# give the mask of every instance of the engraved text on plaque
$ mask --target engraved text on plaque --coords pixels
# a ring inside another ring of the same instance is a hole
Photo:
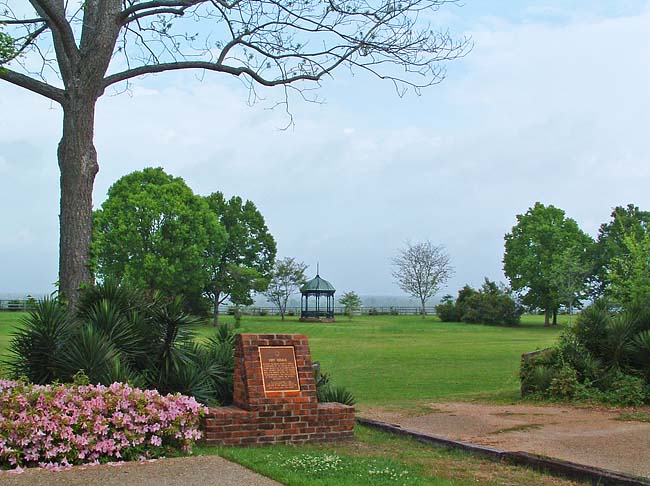
[[[258,347],[260,359],[264,390],[266,392],[275,392],[300,391],[300,385],[298,375],[294,350],[293,346],[262,346]]]

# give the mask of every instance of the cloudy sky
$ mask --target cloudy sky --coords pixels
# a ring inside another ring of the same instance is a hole
[[[446,7],[436,20],[459,36],[470,35],[475,47],[468,56],[447,66],[447,80],[416,95],[399,98],[390,84],[364,76],[341,72],[326,81],[319,93],[323,105],[294,101],[291,106],[295,127],[282,131],[288,120],[282,110],[268,110],[282,93],[267,90],[264,101],[249,107],[245,87],[223,75],[167,74],[135,81],[131,93],[105,96],[98,105],[96,141],[101,169],[95,185],[95,204],[100,206],[110,185],[121,176],[147,166],[158,166],[184,179],[195,192],[206,195],[216,190],[250,199],[258,205],[277,240],[280,256],[293,256],[308,263],[313,274],[319,261],[322,275],[341,291],[354,290],[363,295],[400,295],[391,275],[391,258],[406,241],[428,240],[445,246],[457,271],[443,291],[453,293],[465,283],[479,285],[485,276],[502,281],[503,237],[515,223],[515,217],[538,201],[560,207],[586,231],[595,236],[599,224],[607,220],[612,207],[631,202],[650,210],[650,42],[650,0],[513,0],[494,2],[467,0],[462,7]],[[4,83],[0,85],[0,293],[40,293],[50,291],[57,277],[58,233],[58,170],[55,154],[61,131],[61,110],[46,100]]]

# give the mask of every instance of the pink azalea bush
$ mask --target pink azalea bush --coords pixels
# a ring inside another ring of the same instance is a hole
[[[193,398],[179,394],[162,396],[155,390],[141,390],[122,383],[114,383],[110,386],[94,385],[34,385],[0,379],[0,466],[15,468],[34,466],[57,468],[75,464],[129,460],[160,456],[168,447],[190,452],[192,443],[201,437],[199,421],[206,408]]]

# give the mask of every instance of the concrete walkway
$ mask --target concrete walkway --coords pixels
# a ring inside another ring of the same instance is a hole
[[[136,485],[141,486],[208,486],[212,485],[225,486],[273,486],[281,484],[217,456],[196,456],[192,457],[162,459],[146,463],[130,462],[118,465],[84,466],[76,466],[68,470],[56,472],[39,469],[29,469],[20,474],[14,474],[7,471],[0,472],[0,485],[61,486],[89,486],[93,485],[110,486]]]

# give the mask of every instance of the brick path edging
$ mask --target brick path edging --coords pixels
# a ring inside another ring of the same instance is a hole
[[[650,486],[650,480],[603,469],[524,452],[511,452],[494,448],[450,439],[443,437],[422,433],[401,428],[400,426],[379,421],[356,417],[356,423],[398,435],[411,438],[422,443],[438,447],[450,448],[464,451],[487,458],[495,462],[503,461],[511,464],[525,466],[546,473],[563,476],[572,479],[588,481],[595,485],[606,486]]]

